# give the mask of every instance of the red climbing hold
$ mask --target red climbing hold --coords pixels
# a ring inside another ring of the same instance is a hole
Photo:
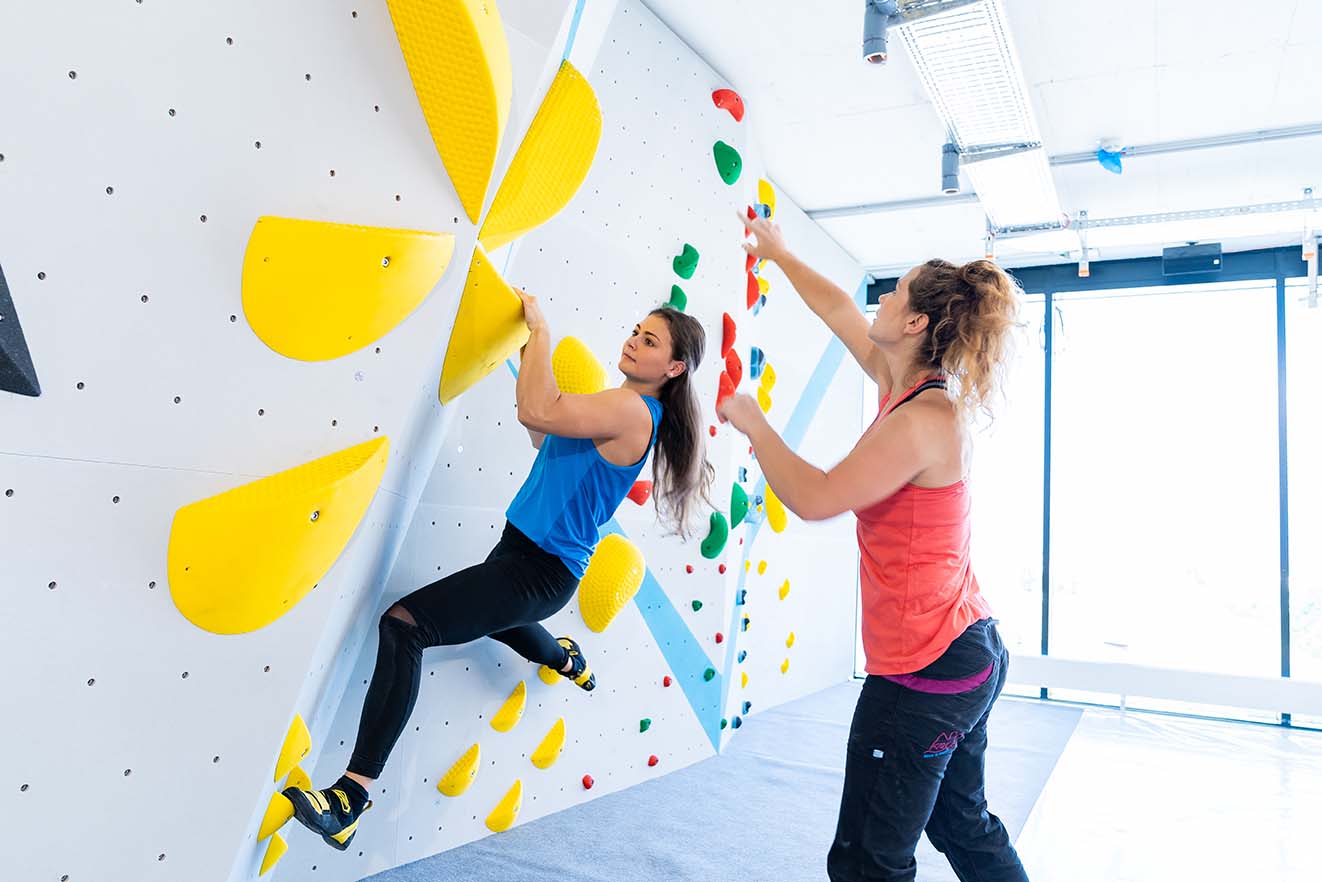
[[[715,634],[715,643],[720,644],[724,642],[724,636],[720,631]]]
[[[584,775],[582,779],[582,785],[585,790],[592,788],[595,782],[591,775]]]
[[[746,273],[747,279],[747,296],[746,298],[747,308],[751,310],[759,302],[761,295],[760,287],[756,276],[751,271]]]
[[[650,755],[648,761],[648,767],[654,767],[658,764],[659,760],[656,755]]]
[[[717,433],[717,427],[714,425],[709,426],[709,433],[712,437],[716,437]]]
[[[742,122],[745,110],[744,104],[740,95],[732,89],[718,89],[711,94],[715,106],[728,111],[737,122]]]
[[[668,687],[673,683],[672,679],[669,675],[665,675],[663,679],[663,686]]]
[[[723,313],[723,330],[721,352],[723,358],[733,349],[737,334],[737,328],[734,319],[727,313]]]
[[[694,568],[691,564],[686,566],[686,573],[691,574],[694,572]]]
[[[718,570],[720,574],[725,574],[727,570],[727,565],[723,563],[719,565]]]
[[[759,259],[753,255],[748,253],[745,268],[746,272],[751,272]]]
[[[718,394],[716,404],[719,419],[721,423],[725,423],[726,419],[720,415],[720,409],[725,400],[731,397],[735,394],[735,386],[731,377],[727,372],[722,371],[719,381]]]
[[[627,495],[629,499],[641,506],[645,504],[650,497],[653,487],[653,481],[641,480],[634,483],[631,489]]]
[[[726,371],[730,376],[736,389],[742,380],[743,372],[743,366],[736,350],[731,349],[726,356]]]

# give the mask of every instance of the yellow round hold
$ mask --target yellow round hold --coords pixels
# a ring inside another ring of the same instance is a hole
[[[607,374],[605,369],[585,344],[576,337],[567,336],[556,346],[552,358],[552,367],[554,379],[559,390],[564,393],[581,395],[598,393],[605,389],[607,382]]]
[[[603,632],[623,608],[633,599],[640,587],[646,571],[645,560],[641,550],[622,535],[612,533],[602,539],[591,559],[579,587],[580,610],[585,623],[594,632]]]
[[[786,529],[788,521],[787,511],[784,505],[779,499],[771,487],[767,484],[766,491],[766,505],[767,521],[773,532],[780,533]]]

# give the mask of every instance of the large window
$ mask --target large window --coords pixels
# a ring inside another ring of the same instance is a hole
[[[1306,301],[1307,289],[1301,282],[1288,286],[1285,299],[1287,366],[1288,448],[1291,628],[1291,676],[1322,683],[1322,399],[1317,390],[1322,377],[1322,305],[1310,309]],[[1296,721],[1322,726],[1322,718]]]
[[[1185,286],[1058,296],[1052,375],[1050,654],[1076,659],[1125,662],[1211,672],[1271,676],[1279,674],[1280,646],[1276,286],[1271,282],[1242,286]]]

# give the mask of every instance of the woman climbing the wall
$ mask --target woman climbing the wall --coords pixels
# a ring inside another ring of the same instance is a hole
[[[1001,821],[988,811],[983,789],[988,715],[1005,682],[1008,656],[970,566],[970,497],[966,482],[971,456],[970,419],[978,409],[988,413],[1016,323],[1018,286],[991,261],[979,260],[960,266],[934,259],[909,271],[881,301],[872,325],[847,294],[796,258],[787,248],[777,226],[739,216],[757,239],[746,251],[777,263],[805,302],[843,342],[881,391],[878,416],[844,460],[826,472],[799,458],[772,429],[755,401],[742,394],[723,403],[723,415],[750,440],[767,481],[785,505],[805,520],[823,520],[853,510],[857,517],[866,677],[851,725],[838,827],[826,864],[831,882],[913,880],[915,847],[923,830],[964,882],[1020,882],[1027,878]]]
[[[598,541],[600,527],[608,521],[631,488],[653,448],[654,498],[658,513],[681,537],[687,537],[689,517],[699,499],[706,500],[714,470],[706,460],[697,399],[690,377],[702,361],[706,335],[698,320],[665,306],[648,314],[624,343],[618,365],[626,380],[619,387],[590,395],[561,394],[552,374],[550,335],[536,298],[520,292],[530,333],[516,384],[518,417],[539,450],[529,475],[508,509],[503,536],[484,562],[447,576],[400,599],[380,618],[378,658],[363,705],[356,743],[346,772],[331,787],[316,791],[285,789],[298,819],[336,849],[345,850],[356,833],[359,817],[370,804],[368,793],[410,717],[419,692],[423,651],[426,647],[462,644],[488,636],[590,691],[596,682],[579,645],[568,637],[555,638],[539,623],[564,607],[574,593]]]

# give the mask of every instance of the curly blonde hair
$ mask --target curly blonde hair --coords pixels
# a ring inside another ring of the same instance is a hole
[[[971,418],[980,412],[992,417],[992,403],[1003,385],[1006,364],[1012,352],[1013,330],[1016,326],[1022,289],[1008,274],[990,260],[976,260],[960,266],[941,259],[932,259],[922,265],[908,285],[909,310],[929,316],[928,335],[920,351],[921,365],[943,371],[954,382],[950,393],[962,417]]]

